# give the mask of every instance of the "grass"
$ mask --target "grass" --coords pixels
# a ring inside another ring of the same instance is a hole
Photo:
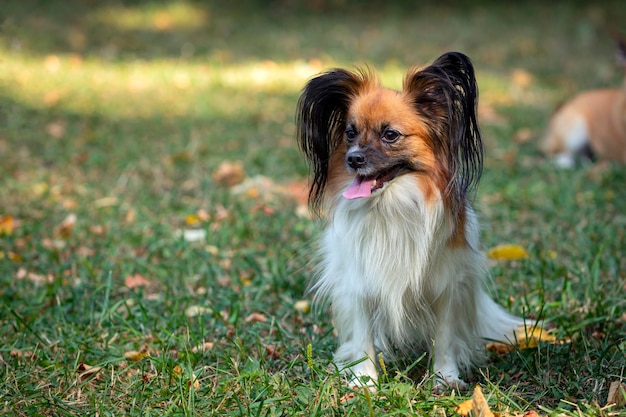
[[[492,262],[491,271],[499,300],[515,313],[547,318],[552,323],[559,342],[492,358],[470,381],[482,385],[494,410],[518,414],[531,409],[547,415],[617,416],[625,410],[605,406],[609,383],[624,380],[626,361],[626,274],[626,172],[616,164],[582,165],[568,172],[555,170],[536,152],[536,143],[555,104],[581,89],[621,83],[608,30],[624,24],[626,12],[620,1],[505,4],[383,2],[323,1],[300,7],[287,2],[245,2],[236,7],[223,2],[163,1],[4,1],[1,13],[0,70],[0,368],[0,413],[8,415],[224,415],[247,416],[312,415],[451,415],[468,393],[435,395],[423,363],[389,364],[377,394],[353,391],[344,385],[330,361],[335,344],[328,311],[308,312],[294,307],[305,295],[311,244],[322,225],[298,213],[307,168],[295,145],[293,119],[297,95],[308,77],[328,67],[372,63],[389,86],[398,87],[407,66],[427,63],[446,50],[459,49],[474,58],[481,90],[480,120],[487,147],[486,167],[476,203],[482,219],[484,247],[510,242],[527,248],[529,259]],[[249,189],[220,185],[212,175],[223,160],[241,161]],[[181,230],[204,232],[204,240],[184,239]]]

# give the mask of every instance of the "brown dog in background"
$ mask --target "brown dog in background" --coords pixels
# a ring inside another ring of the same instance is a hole
[[[573,167],[578,156],[586,156],[603,160],[613,160],[626,163],[626,79],[621,88],[609,88],[593,90],[581,93],[558,108],[551,118],[548,130],[540,146],[542,151],[553,159],[556,164],[564,169]],[[626,41],[618,40],[617,45],[619,62],[626,68]]]

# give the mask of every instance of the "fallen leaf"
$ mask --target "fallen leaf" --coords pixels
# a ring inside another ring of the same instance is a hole
[[[140,351],[133,351],[133,350],[125,352],[123,356],[127,359],[129,359],[134,361],[138,361],[144,358],[145,357],[149,356],[149,349],[147,345],[144,345],[141,349]]]
[[[271,359],[276,359],[280,358],[280,354],[276,345],[266,345],[265,347],[266,353],[266,357],[273,358]]]
[[[209,314],[213,311],[210,308],[197,305],[192,305],[185,309],[185,316],[189,318],[190,318],[205,314]]]
[[[192,387],[196,390],[199,390],[200,388],[200,384],[198,379],[196,375],[194,374],[192,374],[191,381],[188,382],[188,386],[191,387]]]
[[[59,225],[56,230],[57,235],[63,238],[67,238],[71,235],[73,227],[76,223],[78,217],[73,213],[69,213],[66,217]]]
[[[343,403],[344,403],[353,399],[356,397],[356,393],[354,392],[349,392],[340,398],[340,402]]]
[[[0,236],[8,236],[12,234],[14,230],[15,226],[15,222],[13,217],[9,215],[2,215],[4,216],[0,216]]]
[[[196,346],[195,346],[191,349],[192,353],[204,352],[213,348],[213,342],[203,342]]]
[[[473,405],[473,400],[471,399],[467,399],[469,400],[464,401],[456,406],[455,409],[456,412],[464,417],[468,416],[468,414],[472,411]]]
[[[261,313],[251,313],[250,315],[246,317],[245,322],[248,323],[263,322],[267,322],[267,316]]]
[[[223,161],[217,168],[213,173],[212,176],[213,181],[219,184],[231,187],[240,183],[244,180],[245,176],[243,165],[242,161],[237,161],[233,162],[229,161]]]
[[[515,132],[513,138],[516,142],[521,144],[529,142],[532,138],[533,134],[532,130],[528,128],[522,128]]]
[[[46,283],[50,283],[54,282],[54,276],[51,274],[44,275],[35,273],[34,272],[30,272],[23,268],[19,268],[16,274],[16,279],[20,280],[27,279],[32,282],[39,284]]]
[[[607,404],[614,404],[618,407],[622,407],[626,405],[626,384],[622,383],[619,381],[613,381],[610,385],[608,394],[607,399]]]
[[[496,354],[501,355],[514,351],[516,349],[522,350],[539,347],[538,346],[540,342],[552,343],[552,344],[556,342],[556,337],[543,328],[537,326],[532,328],[527,328],[522,326],[516,331],[514,343],[506,344],[508,343],[493,342],[486,345],[486,349]]]
[[[506,244],[504,245],[499,245],[491,248],[488,252],[488,257],[494,259],[513,260],[524,259],[530,257],[526,250],[522,247],[518,245],[510,244]]]
[[[302,313],[309,313],[311,308],[310,306],[310,302],[307,300],[298,300],[294,305],[294,309]]]
[[[66,126],[64,122],[62,121],[57,121],[59,120],[51,122],[50,123],[46,125],[46,133],[50,136],[56,139],[59,139],[64,136],[66,130]]]
[[[185,223],[190,226],[196,226],[200,224],[201,222],[200,218],[195,214],[188,214],[185,219]]]
[[[491,411],[483,394],[480,386],[476,386],[472,398],[472,416],[489,417],[495,417]]]
[[[176,234],[183,237],[183,240],[190,243],[202,241],[206,240],[206,234],[207,234],[205,229],[185,229],[183,230],[178,230]]]
[[[150,281],[148,281],[145,277],[138,273],[134,273],[136,274],[126,276],[125,280],[124,280],[126,288],[132,289],[137,288],[142,286],[146,286],[150,285]]]
[[[90,375],[97,374],[102,368],[98,366],[93,366],[80,362],[77,368],[77,372],[78,372],[80,377],[82,378],[86,377]]]
[[[523,69],[514,69],[511,74],[511,81],[516,85],[523,88],[527,87],[533,84],[534,80],[533,75],[529,72]]]

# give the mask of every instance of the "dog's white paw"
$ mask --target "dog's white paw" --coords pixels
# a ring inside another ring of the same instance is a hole
[[[436,394],[441,394],[447,389],[452,389],[461,392],[468,390],[469,386],[466,382],[459,378],[451,379],[446,379],[438,374],[435,379],[435,383],[433,389]]]
[[[366,360],[343,371],[348,379],[348,382],[351,387],[360,387],[358,388],[367,387],[371,391],[376,389],[377,385],[377,371],[371,360]]]

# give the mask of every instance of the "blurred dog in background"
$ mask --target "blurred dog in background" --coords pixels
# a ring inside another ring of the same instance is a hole
[[[552,117],[547,131],[540,146],[541,150],[548,156],[552,158],[557,165],[564,168],[570,168],[574,166],[577,158],[581,156],[601,160],[613,160],[626,163],[626,79],[621,88],[609,88],[586,91],[566,102],[557,109]],[[622,66],[626,69],[626,42],[621,39],[617,41],[618,58]]]

